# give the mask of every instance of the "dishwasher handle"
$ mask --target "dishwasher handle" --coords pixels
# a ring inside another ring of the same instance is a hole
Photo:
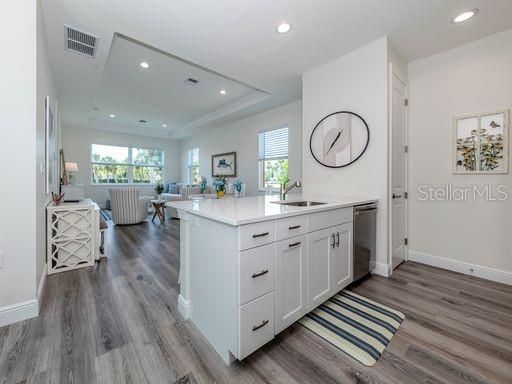
[[[364,214],[364,213],[376,211],[378,209],[376,205],[366,205],[368,206],[364,206],[356,207],[354,213],[357,216],[361,215],[359,214]]]

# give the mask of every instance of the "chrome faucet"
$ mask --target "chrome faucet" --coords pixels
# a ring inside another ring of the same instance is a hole
[[[301,188],[301,182],[300,180],[296,180],[296,181],[288,185],[287,186],[287,182],[283,183],[280,184],[280,200],[284,201],[286,199],[286,195],[287,195],[289,191],[295,187],[299,188],[300,186]]]

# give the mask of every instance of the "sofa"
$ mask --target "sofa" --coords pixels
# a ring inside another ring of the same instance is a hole
[[[201,194],[201,188],[198,186],[192,186],[186,185],[182,183],[170,183],[165,186],[164,192],[161,195],[163,200],[170,201],[180,201],[187,200],[189,195],[197,194]],[[168,217],[173,218],[178,218],[177,210],[173,208],[167,207],[166,211]]]

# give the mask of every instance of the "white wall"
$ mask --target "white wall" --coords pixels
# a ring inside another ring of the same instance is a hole
[[[387,112],[388,90],[387,83],[388,43],[387,38],[383,37],[365,46],[303,74],[303,168],[302,172],[304,183],[303,189],[305,193],[346,196],[358,196],[379,198],[377,241],[377,262],[385,269],[389,263],[387,247],[387,220],[388,172],[387,166],[388,154],[388,133]],[[309,139],[314,126],[326,115],[339,110],[352,111],[362,116],[370,127],[370,142],[366,153],[355,163],[345,168],[335,169],[326,168],[315,161],[310,152]]]
[[[296,101],[291,103],[242,119],[219,128],[208,130],[181,141],[181,181],[188,182],[187,153],[188,149],[199,148],[200,158],[200,174],[208,177],[209,184],[211,184],[211,156],[215,154],[236,151],[237,155],[237,178],[247,183],[247,194],[253,195],[258,193],[258,132],[275,128],[289,127],[289,176],[291,180],[301,179],[301,101]]]
[[[0,252],[4,253],[4,264],[0,271],[0,327],[5,317],[5,307],[25,302],[34,303],[36,296],[36,184],[40,181],[36,170],[36,21],[36,1],[0,2],[0,43],[2,47],[2,57],[10,59],[1,61],[3,67],[0,73],[0,83],[3,91],[0,95],[1,120],[0,137],[0,171],[2,178],[0,194]],[[37,302],[35,308],[37,314]]]
[[[92,171],[90,163],[90,152],[91,144],[98,144],[152,148],[163,149],[165,152],[164,182],[170,182],[179,179],[179,143],[175,140],[156,138],[85,128],[72,127],[64,125],[62,131],[62,144],[67,162],[77,162],[79,170],[76,179],[76,183],[85,185],[86,193],[86,197],[90,197],[103,207],[108,196],[108,189],[112,186],[94,185],[91,184],[91,179]],[[145,186],[136,184],[141,191],[141,195],[155,195],[154,186]]]
[[[512,247],[511,229],[512,225],[512,175],[452,175],[452,120],[454,116],[512,108],[512,29],[471,43],[409,64],[410,168],[410,210],[409,221],[411,254],[418,256],[432,255],[453,261],[479,265],[512,273],[511,251]],[[465,186],[493,184],[508,184],[509,199],[505,202],[470,201],[466,202],[443,202],[419,201],[418,188],[420,184]]]
[[[45,271],[46,259],[46,207],[51,200],[51,194],[45,194],[45,175],[39,172],[40,168],[44,165],[46,153],[45,148],[45,105],[44,100],[46,95],[50,97],[50,103],[55,116],[55,128],[57,132],[54,145],[57,149],[60,135],[58,116],[58,111],[57,94],[47,54],[47,48],[45,27],[43,17],[41,3],[37,1],[37,74],[37,98],[36,102],[37,118],[36,147],[37,147],[36,160],[36,171],[38,174],[36,185],[36,204],[37,226],[36,247],[37,251],[36,264],[36,279],[38,287],[42,275]],[[59,184],[58,181],[58,159],[54,159],[55,168],[54,166],[53,184],[51,190],[57,192]]]

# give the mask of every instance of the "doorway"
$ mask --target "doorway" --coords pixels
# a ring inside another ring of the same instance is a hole
[[[390,63],[391,92],[390,115],[391,134],[390,147],[390,205],[390,244],[391,264],[392,270],[406,260],[408,254],[407,249],[408,242],[407,237],[407,210],[408,206],[407,201],[407,165],[408,157],[407,134],[407,85],[404,77],[395,71]]]

